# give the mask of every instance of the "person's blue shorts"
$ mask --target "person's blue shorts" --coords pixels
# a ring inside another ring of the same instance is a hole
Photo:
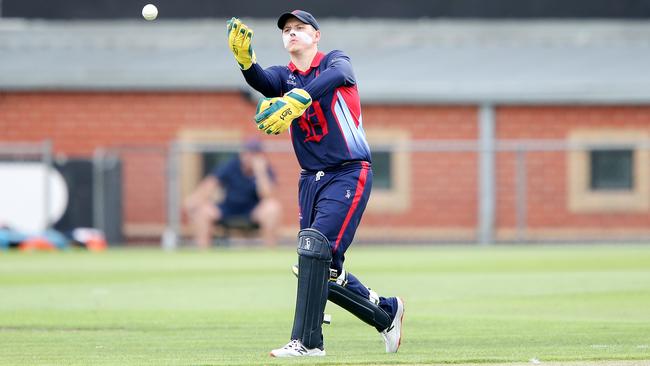
[[[218,222],[227,222],[234,219],[243,219],[248,221],[253,222],[252,216],[252,212],[256,206],[249,206],[251,205],[243,206],[227,205],[223,203],[217,205],[217,207],[221,213],[221,217]]]

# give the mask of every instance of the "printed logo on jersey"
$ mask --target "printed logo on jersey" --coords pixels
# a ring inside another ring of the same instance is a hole
[[[351,197],[351,192],[348,188],[346,191],[345,197],[346,199],[350,199]]]
[[[297,86],[297,84],[295,76],[293,74],[289,74],[289,76],[287,80],[286,81],[287,84],[292,86],[295,87]]]
[[[326,118],[318,101],[314,101],[307,111],[302,115],[298,122],[299,127],[305,134],[305,142],[311,141],[318,142],[325,136],[328,134],[328,127]]]

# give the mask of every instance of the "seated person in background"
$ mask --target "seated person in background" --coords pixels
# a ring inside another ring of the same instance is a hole
[[[227,221],[233,218],[243,218],[259,225],[265,246],[275,246],[280,222],[281,208],[279,201],[272,196],[275,186],[275,179],[273,171],[263,151],[259,140],[248,140],[239,154],[229,161],[217,167],[201,181],[197,188],[187,197],[184,203],[184,207],[193,225],[194,235],[196,243],[201,248],[211,247],[214,224]],[[223,198],[222,202],[215,202],[215,195]]]

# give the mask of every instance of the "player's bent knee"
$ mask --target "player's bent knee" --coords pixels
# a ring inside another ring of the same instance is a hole
[[[267,198],[260,202],[257,207],[253,210],[252,215],[253,220],[257,222],[264,227],[276,227],[281,218],[282,207],[278,200],[271,198]]]
[[[193,217],[195,221],[212,221],[217,220],[220,216],[220,211],[212,204],[204,204],[199,206],[195,213]]]
[[[269,215],[273,217],[277,217],[281,214],[282,210],[282,206],[278,200],[273,198],[270,198],[265,200],[265,202],[266,210]]]
[[[298,235],[298,244],[297,251],[299,256],[298,263],[299,268],[298,275],[298,283],[294,321],[292,332],[292,339],[300,339],[307,348],[322,347],[322,331],[323,313],[327,299],[329,272],[332,257],[327,237],[317,230],[308,228],[300,231]]]
[[[300,231],[298,235],[298,246],[297,251],[300,256],[331,262],[332,258],[331,250],[329,245],[329,241],[326,236],[316,229],[308,228]]]

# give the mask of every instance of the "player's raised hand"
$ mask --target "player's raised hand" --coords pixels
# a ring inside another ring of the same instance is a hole
[[[251,67],[253,63],[256,63],[256,59],[255,54],[252,48],[252,39],[254,31],[244,24],[237,18],[232,17],[227,23],[228,45],[240,67],[242,70],[246,70]]]
[[[282,97],[278,98],[265,98],[258,103],[258,111],[254,118],[259,128],[269,134],[278,134],[288,129],[294,119],[298,118],[308,109],[312,102],[311,96],[304,89],[294,88]],[[275,101],[269,100],[275,99]]]

